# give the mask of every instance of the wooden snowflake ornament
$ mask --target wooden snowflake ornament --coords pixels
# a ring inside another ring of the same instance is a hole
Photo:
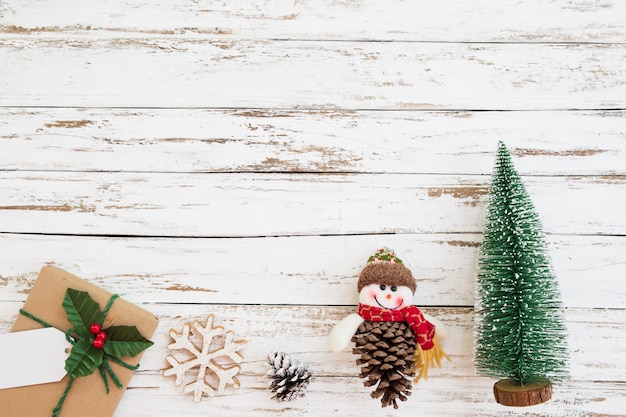
[[[190,360],[178,361],[173,355],[167,355],[166,360],[172,366],[164,371],[164,376],[176,375],[175,387],[179,385],[184,381],[187,371],[197,367],[198,371],[195,380],[187,384],[182,391],[186,393],[194,393],[194,402],[199,402],[204,394],[213,398],[216,393],[222,394],[228,384],[238,389],[240,384],[236,377],[241,368],[238,364],[243,361],[243,357],[239,352],[246,344],[246,340],[234,340],[234,331],[225,331],[223,326],[213,326],[214,315],[209,315],[204,326],[197,321],[193,321],[193,330],[191,330],[191,323],[185,323],[181,334],[172,329],[169,334],[174,341],[167,346],[171,349],[178,349],[186,351],[193,356]],[[230,359],[235,365],[222,364],[217,362],[218,358]],[[192,339],[201,339],[201,344],[197,345]],[[217,349],[209,350],[217,344]]]

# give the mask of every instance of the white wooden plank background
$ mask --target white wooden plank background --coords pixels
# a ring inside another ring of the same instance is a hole
[[[261,109],[223,110],[181,109],[6,108],[0,107],[0,137],[4,151],[0,156],[0,165],[7,170],[161,172],[297,172],[463,174],[491,174],[495,139],[505,140],[516,159],[516,167],[523,175],[625,175],[626,152],[621,144],[624,139],[624,111],[529,111],[507,112],[443,111],[396,111],[312,110],[308,111]],[[163,155],[167,155],[167,165],[163,166]]]
[[[626,416],[625,324],[626,146],[626,3],[618,1],[442,1],[430,4],[400,1],[108,1],[89,3],[68,0],[0,1],[0,275],[0,331],[8,332],[42,264],[61,266],[154,312],[162,320],[149,350],[115,416],[363,415],[496,416]],[[476,376],[471,360],[475,269],[496,142],[505,140],[542,218],[566,307],[571,356],[571,380],[556,386],[553,401],[517,411],[493,403],[490,379]],[[356,277],[370,253],[381,245],[393,246],[420,279],[414,302],[449,325],[452,333],[445,346],[454,360],[415,388],[413,396],[396,411],[381,410],[360,382],[352,353],[330,354],[324,338],[336,322],[356,308]],[[211,313],[247,341],[240,390],[195,404],[163,376],[168,329]],[[274,403],[267,390],[265,354],[282,349],[310,364],[316,376],[305,398],[286,404]]]
[[[290,39],[339,39],[434,42],[522,42],[621,43],[626,29],[623,17],[626,7],[623,2],[607,0],[599,2],[579,0],[556,0],[548,3],[542,0],[485,2],[478,4],[470,0],[443,0],[434,4],[390,0],[383,3],[373,0],[346,1],[326,0],[271,1],[259,0],[153,2],[136,0],[129,1],[113,0],[89,5],[70,0],[7,2],[0,5],[0,12],[3,16],[3,31],[8,34],[45,34],[50,36],[63,37],[95,33],[99,36],[130,38],[138,36],[182,35],[204,37],[211,35],[230,38]]]
[[[333,41],[213,40],[170,37],[130,39],[54,38],[8,37],[2,40],[0,59],[3,63],[0,105],[37,106],[132,107],[233,107],[390,109],[473,109],[534,110],[570,108],[609,109],[626,107],[626,49],[620,44],[530,44],[378,42]]]

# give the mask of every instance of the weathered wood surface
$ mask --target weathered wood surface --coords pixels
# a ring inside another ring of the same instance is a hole
[[[115,416],[174,416],[377,415],[602,417],[626,414],[625,321],[626,170],[626,2],[607,0],[404,2],[306,0],[292,1],[108,1],[89,4],[72,0],[0,1],[0,332],[8,332],[42,264],[61,266],[156,313],[161,321],[154,340]],[[493,401],[492,380],[476,376],[472,362],[474,275],[486,207],[489,178],[498,139],[505,140],[543,221],[567,312],[573,379],[554,386],[553,400],[521,410],[504,408]],[[451,327],[446,349],[454,360],[420,384],[398,411],[380,410],[359,379],[351,352],[329,353],[325,338],[333,325],[356,308],[356,277],[371,252],[383,244],[395,248],[420,280],[414,302]],[[247,340],[241,389],[195,404],[163,376],[169,329],[209,314]],[[284,350],[311,365],[316,377],[304,399],[283,405],[269,400],[265,356],[272,350]]]
[[[277,108],[416,109],[542,110],[563,109],[626,109],[626,44],[507,44],[297,41],[160,38],[124,39],[38,38],[24,37],[0,37],[0,92],[0,106],[162,107]]]
[[[159,327],[153,338],[155,346],[145,353],[142,362],[142,372],[156,376],[168,365],[164,358],[168,353],[177,353],[167,348],[169,341],[168,331],[172,328],[180,331],[184,323],[194,320],[203,321],[208,314],[215,314],[217,324],[234,331],[238,339],[244,339],[248,341],[243,354],[242,374],[258,379],[256,384],[262,385],[267,369],[265,362],[268,353],[289,346],[291,352],[313,367],[316,375],[324,377],[342,377],[358,379],[358,368],[355,364],[356,357],[349,348],[339,353],[330,354],[327,347],[327,336],[333,325],[347,315],[354,312],[357,307],[301,306],[192,304],[185,306],[183,315],[179,304],[137,303],[156,314],[160,319]],[[604,381],[621,381],[623,371],[619,364],[607,361],[608,356],[623,356],[626,352],[624,333],[619,331],[626,323],[624,315],[613,309],[569,309],[566,314],[567,325],[572,335],[568,340],[572,354],[571,380],[584,384],[589,379]],[[426,308],[422,310],[438,318],[450,328],[450,337],[444,341],[444,348],[451,358],[451,362],[444,362],[441,369],[434,368],[424,386],[435,380],[476,377],[473,365],[471,344],[473,328],[473,308]],[[0,324],[4,332],[10,330],[10,324],[17,314],[21,303],[1,303],[4,318]],[[171,380],[165,379],[159,386],[175,389]],[[603,342],[590,345],[589,338]],[[492,382],[488,387],[487,394],[491,395]]]
[[[406,233],[480,233],[483,229],[489,185],[489,176],[477,176],[330,174],[201,174],[136,173],[16,172],[0,172],[0,189],[4,199],[0,203],[0,229],[5,232],[28,233],[202,237]],[[546,233],[619,235],[626,233],[622,203],[626,188],[626,177],[529,177],[524,181],[544,222]]]
[[[351,305],[357,303],[356,283],[357,277],[372,249],[384,244],[397,249],[418,279],[418,288],[414,301],[421,306],[472,306],[474,302],[474,272],[481,236],[476,234],[409,234],[349,236],[301,236],[237,239],[219,239],[110,238],[73,236],[44,236],[0,234],[0,243],[5,259],[10,259],[0,275],[0,302],[24,302],[42,264],[51,264],[74,272],[135,302],[158,303],[176,303],[182,299],[187,303],[294,305]],[[599,236],[550,235],[548,241],[556,274],[559,278],[564,302],[567,307],[602,308],[626,308],[626,286],[614,284],[624,269],[625,242],[622,237]],[[289,257],[281,255],[287,246]],[[246,283],[255,283],[253,292]]]
[[[145,353],[141,370],[131,382],[129,394],[135,400],[124,400],[118,414],[125,415],[149,402],[150,407],[136,411],[139,416],[157,410],[176,416],[210,414],[209,410],[232,414],[273,413],[285,410],[300,416],[310,412],[337,410],[341,415],[358,415],[359,405],[368,399],[369,389],[362,387],[354,357],[348,350],[337,354],[328,354],[325,337],[334,323],[353,311],[355,307],[271,306],[186,305],[182,317],[180,305],[164,304],[148,304],[144,306],[159,316],[160,324],[153,339],[156,345]],[[230,391],[224,396],[204,400],[198,406],[160,374],[166,366],[165,355],[178,353],[167,349],[169,328],[180,329],[185,322],[204,319],[207,314],[216,314],[218,324],[235,331],[235,336],[247,339],[240,379],[243,387],[237,391]],[[624,315],[614,310],[568,310],[567,321],[572,335],[586,335],[570,339],[573,366],[571,382],[555,385],[554,401],[540,407],[528,409],[531,416],[542,415],[572,416],[587,403],[602,402],[604,396],[624,398],[619,386],[605,383],[586,384],[591,379],[610,381],[620,380],[623,373],[618,363],[598,362],[598,358],[626,354],[623,334],[618,330],[625,325]],[[472,363],[471,345],[473,320],[473,309],[445,308],[424,310],[440,318],[451,330],[451,336],[444,344],[453,361],[444,363],[442,369],[433,370],[429,379],[418,384],[410,401],[401,406],[400,414],[415,412],[427,403],[438,416],[497,415],[505,410],[497,405],[491,406],[493,380],[476,377]],[[267,397],[266,356],[268,352],[281,349],[288,344],[292,354],[309,365],[316,375],[307,397],[295,403],[276,404]],[[13,317],[20,303],[0,303],[2,317]],[[8,329],[10,324],[1,320],[0,329]],[[603,341],[590,346],[587,338]],[[367,408],[373,410],[378,407],[376,403]],[[341,398],[334,398],[334,393],[341,393]],[[382,410],[381,414],[392,415]]]
[[[361,381],[355,378],[331,377],[321,377],[311,384],[309,394],[298,404],[278,404],[267,398],[264,384],[212,400],[210,404],[205,403],[195,404],[189,400],[183,402],[177,401],[181,394],[170,389],[157,389],[154,384],[155,378],[142,376],[133,378],[143,382],[140,388],[132,389],[125,395],[117,414],[150,417],[155,414],[147,408],[162,410],[164,415],[180,417],[191,415],[215,415],[216,410],[232,415],[249,416],[286,414],[291,416],[322,415],[339,415],[349,417],[361,417],[365,411],[377,416],[420,415],[433,415],[447,417],[479,416],[484,417],[544,417],[549,416],[566,417],[606,417],[623,416],[623,387],[598,382],[587,388],[581,388],[579,381],[555,387],[555,393],[551,402],[521,410],[513,410],[498,404],[487,408],[485,404],[494,400],[490,389],[494,381],[481,378],[452,378],[443,380],[433,377],[422,385],[414,388],[414,393],[406,403],[401,404],[399,411],[379,409],[367,403],[375,401],[369,398],[370,390],[363,387]],[[620,403],[604,397],[621,398]],[[257,409],[251,409],[247,404],[258,404]],[[146,407],[146,402],[152,406]]]
[[[50,171],[209,172],[339,172],[372,173],[475,174],[491,174],[496,141],[500,138],[508,144],[519,172],[526,175],[626,175],[626,151],[622,145],[626,138],[626,111],[616,111],[446,112],[317,110],[313,111],[249,109],[233,110],[170,109],[0,108],[0,164],[5,170]]]
[[[341,39],[401,41],[492,42],[623,42],[626,32],[626,5],[618,0],[592,1],[559,0],[555,1],[529,0],[522,2],[511,0],[479,2],[468,0],[428,3],[393,0],[382,2],[374,0],[356,1],[315,0],[191,1],[161,2],[135,0],[131,2],[119,0],[88,4],[73,0],[5,0],[0,5],[1,29],[3,34],[57,37],[98,36],[129,38],[140,36],[169,36],[202,37],[211,35],[228,38],[299,39]]]

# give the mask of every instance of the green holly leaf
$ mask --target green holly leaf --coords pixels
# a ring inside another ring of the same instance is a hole
[[[95,323],[102,324],[104,318],[97,303],[90,297],[88,293],[68,288],[62,305],[67,315],[69,321],[79,335],[86,337],[90,335],[89,327]]]
[[[65,369],[70,377],[73,378],[87,376],[94,372],[102,362],[103,358],[103,351],[92,346],[91,341],[85,338],[81,338],[77,343],[73,345],[71,352],[65,363]]]
[[[116,357],[133,357],[154,344],[153,342],[143,337],[135,326],[112,326],[104,330],[106,331],[107,337],[103,349],[109,355]]]

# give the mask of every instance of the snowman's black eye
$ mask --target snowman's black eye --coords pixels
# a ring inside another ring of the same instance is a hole
[[[383,292],[386,288],[386,285],[380,285],[380,288]]]
[[[398,289],[397,288],[396,286],[391,286],[391,291],[394,292]]]

